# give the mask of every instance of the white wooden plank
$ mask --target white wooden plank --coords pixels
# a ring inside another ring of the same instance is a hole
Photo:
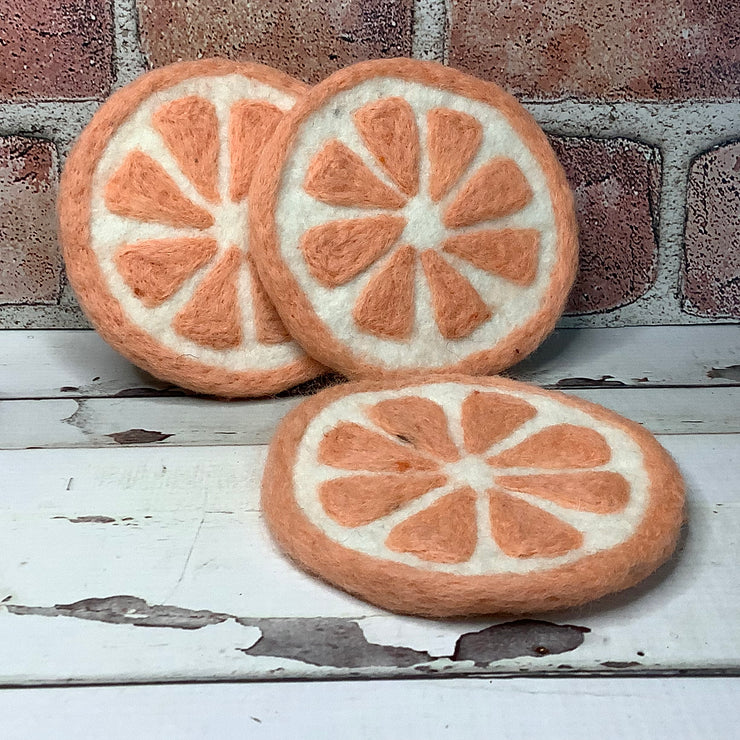
[[[623,384],[630,386],[686,385],[693,386],[740,384],[740,332],[735,324],[707,326],[635,327],[600,329],[562,329],[555,332],[533,356],[511,371],[512,376],[542,385],[571,387],[588,385]],[[0,398],[49,398],[79,396],[109,397],[119,393],[144,393],[167,386],[134,367],[110,348],[92,331],[4,331],[0,332]]]
[[[358,740],[379,740],[494,737],[509,740],[676,740],[728,740],[737,737],[736,706],[740,680],[735,678],[657,680],[653,679],[516,679],[508,681],[485,681],[472,679],[366,682],[230,684],[65,688],[0,692],[0,708],[5,736],[33,740],[60,737],[60,727],[67,737],[124,740],[161,737],[182,740],[240,740],[253,737],[322,740],[328,736]]]
[[[740,438],[736,435],[662,436],[661,440],[680,463],[689,484],[689,526],[678,556],[639,587],[580,608],[547,616],[545,625],[516,624],[513,638],[491,631],[491,651],[475,661],[450,659],[459,636],[498,624],[503,620],[433,621],[387,614],[298,571],[272,545],[259,514],[258,485],[266,449],[258,447],[145,448],[0,451],[4,488],[0,504],[0,684],[32,684],[68,682],[157,681],[248,678],[498,674],[735,671],[740,670],[740,622],[733,618],[740,606]]]
[[[300,402],[301,398],[229,401],[189,397],[166,398],[108,398],[15,400],[0,401],[0,449],[15,449],[61,447],[87,447],[155,444],[159,446],[258,444],[268,443],[282,417]],[[565,392],[599,403],[643,424],[652,432],[661,434],[740,433],[740,387],[723,388],[614,388],[569,390]]]

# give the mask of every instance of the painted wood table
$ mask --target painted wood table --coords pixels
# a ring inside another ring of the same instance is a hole
[[[265,717],[276,685],[286,702],[311,702],[312,691],[354,703],[360,713],[383,695],[397,707],[424,695],[430,721],[444,711],[442,698],[459,686],[477,707],[497,695],[512,712],[526,693],[580,695],[588,683],[590,695],[612,696],[610,678],[665,677],[659,695],[710,712],[719,725],[697,724],[697,737],[723,737],[730,724],[740,658],[740,334],[737,325],[558,330],[534,356],[511,371],[511,376],[594,400],[646,425],[677,460],[687,480],[689,519],[676,556],[639,587],[588,605],[536,619],[483,619],[435,621],[392,615],[333,589],[295,569],[271,543],[259,511],[259,485],[268,442],[280,418],[301,400],[300,393],[261,401],[221,401],[187,395],[135,369],[89,331],[0,331],[0,684],[7,687],[254,681],[249,697],[264,696]],[[373,693],[358,693],[359,679],[422,679],[377,683]],[[206,697],[207,687],[170,688],[187,705],[187,690]],[[313,737],[308,724],[296,735],[283,723],[282,737]],[[276,710],[275,719],[285,723],[298,717]],[[163,688],[138,686],[127,692],[157,691]],[[300,689],[290,679],[313,679]],[[582,721],[568,736],[581,738]],[[577,679],[559,684],[552,677]],[[655,727],[670,727],[654,717]]]

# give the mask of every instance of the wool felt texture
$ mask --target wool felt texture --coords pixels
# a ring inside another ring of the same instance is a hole
[[[544,134],[526,111],[499,87],[434,63],[397,59],[360,63],[336,73],[312,89],[278,125],[257,166],[251,187],[253,207],[250,225],[255,260],[264,283],[288,329],[314,358],[352,377],[405,377],[443,370],[486,374],[509,367],[532,351],[551,330],[561,311],[577,267],[577,238],[571,191]],[[390,247],[378,232],[365,249],[337,247],[342,222],[364,220],[366,234],[379,216],[402,218],[406,226]],[[416,140],[416,146],[400,146],[400,142]]]
[[[418,173],[419,145],[418,134],[413,110],[403,98],[388,98],[365,106],[356,111],[353,116],[358,131],[367,146],[381,166],[405,195],[414,196],[418,191]]]
[[[301,249],[309,269],[315,278],[323,284],[331,287],[345,283],[372,264],[394,244],[403,231],[405,225],[403,219],[393,216],[381,215],[373,218],[350,219],[330,222],[307,231],[301,240]]]
[[[356,382],[328,389],[305,401],[285,418],[271,443],[262,484],[262,504],[271,533],[290,557],[304,569],[367,601],[396,612],[435,617],[534,613],[577,605],[636,584],[666,560],[675,548],[684,514],[684,485],[677,467],[655,438],[640,426],[596,404],[506,379],[434,374],[423,380]],[[522,467],[491,466],[486,460],[517,449],[527,451],[531,439],[539,439],[541,456]],[[578,427],[580,435],[566,429],[572,443],[569,454],[545,433],[548,428]],[[607,446],[610,455],[605,463],[594,434]],[[441,441],[442,454],[437,454],[434,441]],[[579,439],[585,440],[586,454],[580,449]]]
[[[478,151],[482,141],[482,125],[477,119],[463,112],[442,108],[429,110],[427,117],[427,143],[430,166],[429,192],[433,202],[439,202],[460,178]]]
[[[68,277],[90,322],[114,348],[151,374],[195,391],[226,396],[268,395],[312,378],[324,369],[292,342],[249,261],[246,194],[259,151],[286,110],[307,91],[304,85],[266,66],[218,60],[174,64],[146,74],[110,97],[81,135],[69,157],[62,177],[58,207],[61,239]]]
[[[406,245],[397,249],[365,286],[354,307],[352,315],[356,324],[361,331],[383,337],[394,339],[403,339],[410,336],[413,328],[414,313],[415,269],[416,253],[412,246]]]

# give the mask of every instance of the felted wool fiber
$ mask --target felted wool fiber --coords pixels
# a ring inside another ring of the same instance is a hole
[[[522,359],[544,339],[561,313],[577,267],[576,225],[570,189],[546,137],[528,113],[499,87],[431,62],[397,59],[360,63],[336,73],[313,88],[283,119],[262,154],[252,182],[252,245],[261,277],[288,329],[313,357],[351,377],[422,377],[431,371],[497,372]]]
[[[269,527],[278,544],[302,567],[334,585],[383,608],[402,613],[436,617],[533,613],[573,606],[634,585],[660,566],[674,551],[684,514],[684,485],[672,458],[643,427],[587,401],[503,379],[439,374],[422,380],[357,382],[331,388],[305,401],[285,418],[271,444],[262,484],[262,504]]]

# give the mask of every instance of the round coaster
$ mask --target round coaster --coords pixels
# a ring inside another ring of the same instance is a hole
[[[262,503],[269,527],[281,547],[303,567],[356,596],[393,611],[436,617],[460,615],[537,612],[572,606],[633,585],[655,570],[674,551],[683,517],[684,485],[674,462],[653,436],[639,425],[595,404],[505,379],[439,375],[420,382],[363,381],[329,389],[305,401],[284,420],[271,444],[262,485]]]
[[[248,189],[258,155],[281,118],[307,90],[304,85],[266,66],[215,60],[183,63],[149,72],[111,97],[97,112],[69,156],[62,178],[59,200],[60,233],[68,277],[87,316],[109,343],[136,364],[158,377],[200,392],[230,396],[270,394],[314,377],[322,369],[291,339],[262,286],[248,250]]]
[[[400,59],[362,63],[340,71],[312,89],[281,123],[262,155],[253,182],[253,244],[260,274],[289,330],[313,357],[353,377],[407,376],[437,370],[491,373],[510,366],[532,351],[552,328],[562,310],[577,267],[577,239],[571,192],[547,139],[529,114],[499,87],[434,63]]]

